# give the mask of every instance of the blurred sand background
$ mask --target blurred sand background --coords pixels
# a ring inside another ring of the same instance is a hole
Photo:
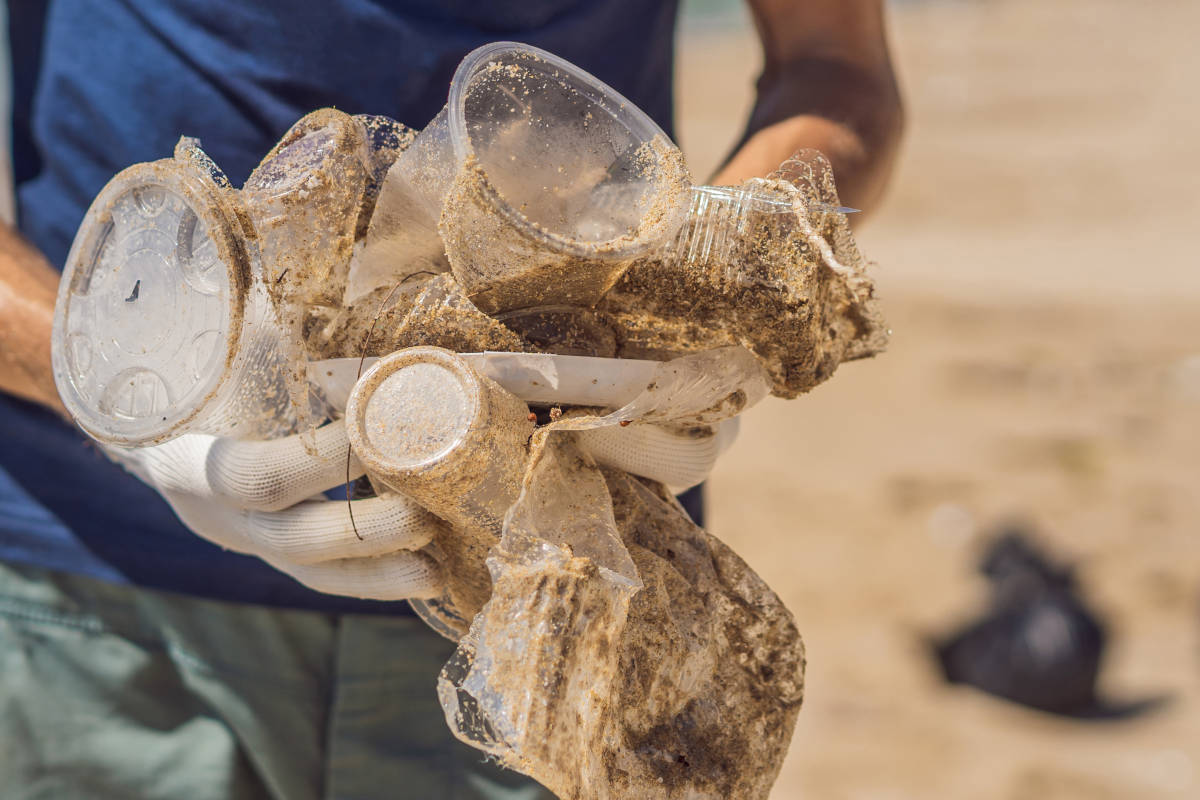
[[[829,382],[794,402],[769,400],[746,417],[741,438],[711,480],[710,524],[784,597],[806,639],[809,661],[807,696],[790,753],[772,797],[816,800],[1197,798],[1200,790],[1200,285],[1195,231],[1200,214],[1199,4],[1191,0],[943,0],[891,3],[891,40],[910,119],[898,171],[884,207],[860,228],[894,333],[889,353],[842,367]],[[1015,517],[1033,524],[1056,556],[1079,561],[1083,589],[1112,627],[1102,690],[1116,701],[1171,694],[1167,706],[1137,719],[1094,723],[1057,719],[940,682],[921,640],[976,615],[986,599],[986,584],[973,571],[979,549],[993,524]],[[735,0],[693,0],[687,5],[679,58],[679,138],[697,176],[708,176],[741,132],[759,63],[753,27]]]

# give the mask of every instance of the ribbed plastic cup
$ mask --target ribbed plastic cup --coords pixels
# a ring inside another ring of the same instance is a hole
[[[346,427],[353,450],[373,479],[411,498],[451,524],[454,533],[436,540],[449,580],[450,596],[457,608],[468,620],[488,598],[491,584],[484,562],[488,550],[498,542],[505,515],[519,494],[532,427],[526,403],[475,371],[462,357],[441,348],[415,347],[382,358],[357,382],[347,401]]]
[[[804,213],[812,216],[854,213],[858,210],[837,205],[836,194],[831,198],[832,202],[816,194],[819,188],[811,185],[815,180],[811,175],[796,174],[803,168],[814,169],[794,157],[766,179],[752,179],[739,186],[721,186],[703,185],[691,187],[689,208],[685,221],[678,233],[665,249],[665,260],[680,266],[700,266],[715,265],[729,269],[738,250],[745,246],[745,237],[752,227],[766,217],[778,214],[777,223]],[[782,188],[786,182],[801,191],[798,210],[796,195]]]
[[[845,215],[854,211],[840,206],[828,161],[816,151],[802,149],[768,177],[751,179],[738,186],[699,186],[691,188],[691,206],[684,226],[668,245],[635,264],[598,307],[620,332],[622,357],[668,359],[687,352],[738,344],[753,350],[773,376],[775,394],[791,398],[827,378],[837,362],[879,351],[887,339],[873,305],[871,284],[863,272],[865,264],[851,234]],[[814,317],[813,308],[834,303],[837,312]],[[843,303],[858,307],[854,312],[838,305]]]

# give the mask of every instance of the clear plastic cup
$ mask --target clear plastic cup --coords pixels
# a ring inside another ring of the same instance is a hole
[[[405,127],[384,118],[356,118],[325,108],[300,119],[253,173],[239,193],[193,139],[182,138],[172,159],[136,165],[115,176],[96,198],[79,229],[63,275],[55,315],[53,349],[56,380],[68,410],[93,438],[118,446],[149,446],[188,432],[261,439],[290,433],[326,411],[320,398],[309,394],[306,372],[305,323],[314,307],[340,305],[353,243],[366,205],[376,199],[369,191],[412,137]]]
[[[641,110],[590,74],[543,50],[510,42],[499,42],[476,49],[463,60],[453,78],[448,103],[397,162],[388,177],[391,190],[365,249],[406,260],[398,276],[411,269],[440,268],[442,246],[451,269],[473,302],[487,313],[556,304],[593,306],[635,258],[660,246],[677,232],[687,208],[690,180],[680,152]],[[394,265],[377,264],[374,268],[396,274]]]
[[[193,431],[259,438],[277,433],[280,426],[269,406],[282,398],[283,363],[278,356],[278,325],[266,294],[253,278],[259,260],[253,237],[242,226],[247,214],[235,192],[194,140],[183,139],[172,159],[136,165],[117,174],[91,204],[68,256],[57,299],[52,336],[53,373],[64,404],[81,427],[97,440],[120,446],[148,446]]]
[[[467,620],[486,602],[491,586],[484,560],[488,550],[498,542],[506,512],[519,495],[532,425],[527,404],[478,372],[461,356],[437,347],[412,347],[378,360],[362,377],[348,396],[345,424],[352,448],[373,480],[413,499],[452,525],[452,534],[434,540],[448,577],[450,600]]]
[[[363,122],[335,109],[316,110],[298,121],[253,171],[240,192],[258,233],[263,259],[263,279],[269,290],[282,304],[341,303],[361,205],[367,181],[369,156],[366,131]]]
[[[296,123],[251,174],[240,192],[258,235],[262,258],[261,280],[270,295],[283,328],[280,347],[290,366],[286,380],[291,413],[302,430],[311,430],[322,415],[319,402],[310,393],[307,370],[306,323],[311,315],[321,316],[341,306],[368,176],[369,150],[364,122],[332,108],[311,112]]]
[[[751,179],[739,186],[721,186],[703,185],[692,187],[689,207],[685,222],[665,250],[664,257],[675,269],[712,267],[725,270],[731,280],[739,248],[745,247],[755,224],[774,215],[777,222],[808,226],[809,230],[829,230],[828,220],[842,220],[844,214],[857,213],[856,209],[840,206],[827,160],[815,150],[802,150],[797,152],[765,179]]]

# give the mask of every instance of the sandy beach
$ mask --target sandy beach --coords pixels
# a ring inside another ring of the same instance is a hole
[[[1200,72],[1200,4],[1171,0],[1153,3],[1011,0],[892,3],[892,45],[907,103],[910,127],[887,203],[860,231],[894,335],[886,355],[843,366],[828,383],[794,402],[768,400],[745,417],[741,438],[711,479],[710,528],[748,560],[792,608],[809,650],[806,704],[773,798],[824,800],[1200,798],[1200,285],[1195,232],[1200,209],[1200,108],[1194,83]],[[980,612],[987,588],[973,567],[992,527],[1015,518],[1031,526],[1057,557],[1078,563],[1083,592],[1112,628],[1102,692],[1116,701],[1168,696],[1162,708],[1134,719],[1085,722],[1055,718],[942,683],[923,642]],[[741,15],[712,13],[688,21],[680,46],[680,141],[697,176],[708,175],[735,140],[751,102],[758,57],[753,31]]]

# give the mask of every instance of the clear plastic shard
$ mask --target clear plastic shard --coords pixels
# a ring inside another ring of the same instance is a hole
[[[358,114],[353,118],[362,125],[365,132],[367,146],[365,164],[367,171],[362,200],[358,213],[355,233],[356,245],[361,245],[372,217],[387,174],[395,160],[412,144],[418,132],[387,116],[372,114]],[[349,274],[350,265],[346,265]]]

